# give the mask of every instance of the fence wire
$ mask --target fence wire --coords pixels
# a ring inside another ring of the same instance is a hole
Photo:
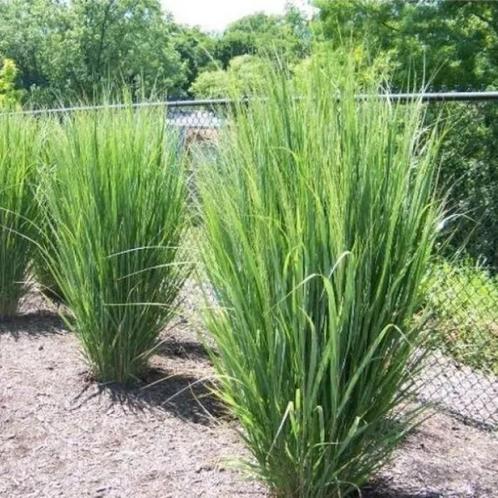
[[[491,429],[498,429],[498,268],[495,264],[498,248],[498,210],[489,212],[489,206],[483,206],[479,221],[467,214],[452,224],[453,241],[434,265],[430,274],[426,304],[430,318],[426,327],[429,351],[425,358],[424,367],[416,382],[419,401],[432,405],[476,425]],[[190,102],[177,105],[170,103],[167,109],[167,121],[180,130],[185,146],[190,147],[194,159],[196,149],[215,146],[220,130],[226,121],[228,101],[214,101]],[[443,157],[447,169],[459,167],[467,171],[472,167],[481,172],[482,164],[467,165],[466,151],[461,151],[454,143],[446,143],[452,155]],[[458,99],[449,99],[454,101],[469,100],[466,104],[438,104],[435,108],[443,105],[472,107],[472,111],[480,112],[477,101],[498,99],[498,94],[489,95],[471,94],[469,99],[464,99],[465,94],[458,94]],[[455,199],[453,206],[456,212],[460,209],[470,213],[474,207],[465,205],[467,191],[461,191],[461,199]],[[457,140],[463,131],[456,126],[449,134],[451,140]],[[459,254],[459,248],[463,244],[472,249]],[[478,185],[474,185],[474,195],[480,200]],[[428,102],[441,102],[442,98],[426,98]],[[460,123],[468,128],[467,119],[462,119]],[[471,181],[485,181],[477,175]],[[498,101],[482,105],[492,105],[498,107]],[[498,198],[498,189],[490,194]]]

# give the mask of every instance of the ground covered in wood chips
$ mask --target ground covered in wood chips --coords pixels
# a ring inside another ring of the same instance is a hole
[[[237,435],[237,425],[207,390],[205,384],[214,374],[194,331],[199,326],[191,320],[195,306],[187,297],[183,315],[164,336],[165,341],[153,361],[153,368],[144,385],[128,390],[112,385],[98,385],[90,380],[75,337],[66,331],[57,315],[40,296],[32,293],[23,305],[20,316],[14,320],[0,324],[0,497],[211,497],[266,496],[264,487],[242,475],[235,466],[237,459],[248,456]],[[422,424],[396,453],[392,464],[378,476],[364,494],[371,497],[498,497],[498,435],[467,426],[449,416],[438,413]]]

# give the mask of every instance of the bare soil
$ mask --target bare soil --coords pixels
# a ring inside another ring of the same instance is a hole
[[[206,385],[214,373],[193,329],[197,328],[188,318],[180,318],[173,328],[165,333],[165,341],[154,359],[151,371],[143,386],[127,389],[114,385],[100,385],[90,381],[75,338],[66,331],[56,313],[36,294],[24,302],[19,318],[0,324],[0,497],[220,497],[267,496],[263,486],[247,478],[234,467],[235,461],[248,456],[239,439],[236,423],[210,394]],[[437,413],[419,427],[396,453],[392,464],[378,476],[364,494],[371,497],[498,497],[498,435],[467,426],[449,416]]]

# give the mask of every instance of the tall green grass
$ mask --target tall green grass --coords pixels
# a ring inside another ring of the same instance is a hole
[[[61,125],[53,129],[48,145],[49,166],[45,168],[43,204],[46,236],[42,248],[45,261],[71,313],[68,322],[79,338],[86,357],[96,378],[101,381],[134,382],[143,375],[148,360],[157,345],[159,333],[175,312],[176,299],[188,270],[180,244],[187,222],[182,158],[179,154],[176,133],[166,129],[164,110],[127,108],[118,110],[109,107],[98,111],[82,111],[65,116]]]
[[[29,239],[36,231],[35,225],[37,212],[35,198],[38,155],[39,151],[38,126],[32,118],[23,115],[3,114],[0,117],[0,318],[8,318],[16,313],[20,297],[24,294],[28,268],[33,251],[33,247]]]
[[[32,265],[32,271],[41,292],[51,301],[58,304],[64,303],[64,298],[53,273],[50,261],[57,257],[55,248],[56,238],[53,237],[52,226],[53,222],[50,211],[45,205],[46,199],[45,192],[47,187],[46,182],[51,182],[54,171],[54,165],[52,164],[53,154],[50,154],[50,149],[51,139],[59,134],[60,128],[60,120],[50,116],[45,116],[40,120],[43,124],[40,130],[40,135],[39,139],[41,144],[38,185],[36,199],[38,206],[38,214],[35,244],[38,248],[34,251]]]
[[[207,322],[217,347],[213,359],[220,378],[220,394],[240,420],[244,438],[253,456],[252,468],[278,497],[320,497],[345,496],[360,488],[385,461],[416,415],[409,407],[415,366],[409,359],[422,340],[419,329],[408,325],[421,300],[420,286],[434,246],[440,210],[433,194],[437,176],[435,131],[423,129],[424,106],[418,101],[399,106],[385,99],[355,99],[355,94],[383,92],[382,79],[367,88],[358,84],[358,71],[352,63],[339,68],[312,66],[297,98],[292,81],[274,72],[267,75],[266,97],[238,107],[232,117],[232,125],[221,139],[218,160],[203,167],[200,184],[205,242],[203,249],[206,269],[219,306],[209,308]]]

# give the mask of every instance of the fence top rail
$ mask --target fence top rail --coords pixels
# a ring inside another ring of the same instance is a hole
[[[191,107],[227,106],[237,103],[235,99],[215,99],[180,100],[168,101],[156,101],[127,104],[113,104],[63,107],[47,109],[41,109],[17,111],[2,113],[7,115],[18,114],[25,114],[34,115],[41,114],[64,113],[79,111],[107,109],[117,109],[131,107],[135,108],[144,107],[186,108]],[[441,92],[377,94],[373,97],[389,100],[395,102],[406,102],[418,100],[425,102],[477,102],[498,100],[498,91],[484,91],[480,92]],[[372,98],[372,95],[358,95],[358,99]],[[238,103],[250,101],[248,99],[243,99]]]

